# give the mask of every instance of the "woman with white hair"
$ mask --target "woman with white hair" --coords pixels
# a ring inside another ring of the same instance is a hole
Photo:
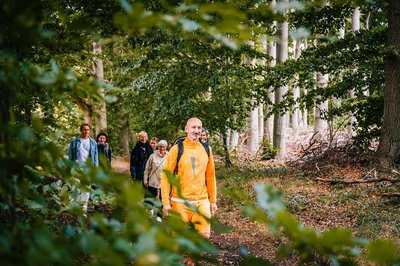
[[[161,187],[161,178],[164,165],[168,153],[167,150],[167,146],[168,144],[166,140],[162,140],[157,143],[157,150],[155,150],[153,154],[151,154],[147,162],[144,173],[144,184],[148,191],[148,195],[161,200],[160,195],[161,195],[160,191]],[[160,216],[156,218],[160,221]]]
[[[133,149],[131,153],[130,166],[130,170],[132,179],[135,181],[140,182],[143,186],[144,178],[144,172],[146,164],[148,160],[148,159],[153,152],[153,150],[148,141],[148,135],[145,131],[141,131],[138,135],[138,141]]]

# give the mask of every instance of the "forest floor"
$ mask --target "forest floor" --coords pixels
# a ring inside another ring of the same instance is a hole
[[[285,240],[272,235],[264,224],[250,221],[242,212],[243,203],[240,199],[234,200],[225,194],[231,189],[237,189],[250,194],[254,194],[252,186],[257,183],[270,183],[276,188],[283,192],[285,202],[289,211],[297,217],[304,225],[321,231],[333,227],[341,227],[350,228],[355,236],[371,239],[382,238],[391,238],[399,243],[400,229],[400,199],[394,192],[398,191],[397,183],[390,182],[392,177],[399,177],[400,173],[395,169],[384,167],[377,162],[368,154],[355,154],[350,151],[345,135],[338,134],[333,141],[326,141],[316,140],[310,132],[302,132],[293,139],[293,133],[288,140],[288,158],[285,162],[274,160],[262,161],[260,157],[240,152],[233,156],[234,167],[227,169],[223,165],[222,159],[217,157],[217,181],[219,192],[218,212],[215,217],[216,222],[229,229],[225,231],[217,230],[215,226],[212,232],[211,241],[220,251],[217,259],[219,265],[240,265],[243,250],[254,256],[269,260],[275,265],[292,265],[298,263],[296,255],[283,259],[278,259],[275,252]],[[129,162],[121,159],[113,160],[113,168],[116,172],[129,174]]]

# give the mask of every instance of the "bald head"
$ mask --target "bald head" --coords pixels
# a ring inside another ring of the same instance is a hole
[[[194,117],[194,118],[189,118],[185,127],[185,131],[187,134],[187,138],[191,141],[198,141],[200,136],[201,136],[202,123],[200,119]]]

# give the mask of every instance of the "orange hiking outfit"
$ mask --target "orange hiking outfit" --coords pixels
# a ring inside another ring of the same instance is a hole
[[[214,162],[211,148],[209,157],[201,142],[192,142],[187,139],[183,140],[183,152],[178,165],[178,170],[177,174],[183,198],[179,198],[175,187],[171,187],[165,173],[163,171],[161,182],[161,192],[163,205],[171,204],[171,209],[181,214],[182,218],[185,222],[193,222],[199,233],[210,233],[210,223],[203,218],[192,211],[184,204],[185,200],[199,208],[199,211],[204,215],[209,218],[211,217],[210,208],[210,203],[216,203],[216,183]],[[173,172],[176,166],[178,153],[178,145],[174,145],[169,152],[163,169]]]

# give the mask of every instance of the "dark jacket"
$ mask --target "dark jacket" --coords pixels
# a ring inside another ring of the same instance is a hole
[[[149,157],[153,152],[152,148],[149,143],[150,142],[143,143],[139,141],[138,141],[133,149],[131,153],[130,166],[131,177],[134,179],[143,181],[145,167],[148,159]]]
[[[99,143],[97,143],[98,153],[100,163],[101,162],[100,158],[105,157],[108,163],[108,166],[111,166],[111,149],[109,144],[107,143],[103,144]]]

